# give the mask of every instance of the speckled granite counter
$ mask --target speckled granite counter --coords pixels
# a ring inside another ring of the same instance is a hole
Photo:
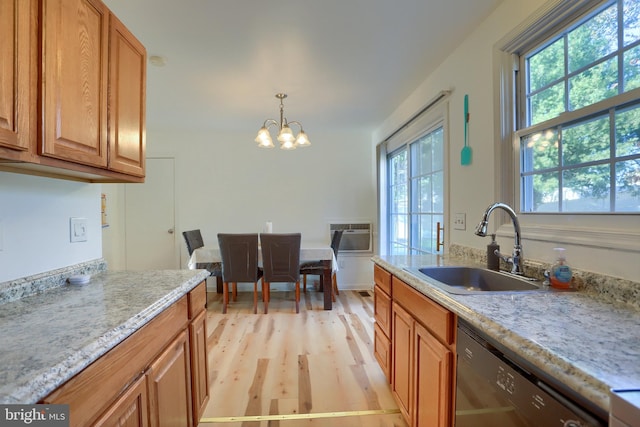
[[[82,286],[66,285],[51,288],[44,292],[0,304],[0,329],[3,343],[0,347],[0,403],[35,403],[136,331],[196,286],[209,275],[206,270],[169,270],[163,271],[129,272],[98,272],[92,276],[90,283]]]
[[[600,408],[601,414],[609,411],[609,389],[614,388],[636,388],[640,386],[640,312],[631,305],[604,301],[586,292],[547,292],[468,295],[455,295],[444,292],[404,270],[405,267],[420,267],[432,265],[472,265],[458,258],[434,255],[430,256],[394,256],[374,257],[373,261],[425,295],[436,301],[479,329]]]

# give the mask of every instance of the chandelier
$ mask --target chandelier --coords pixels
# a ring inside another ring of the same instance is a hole
[[[296,121],[288,122],[284,116],[283,107],[283,99],[287,97],[287,94],[279,93],[274,96],[280,100],[280,122],[273,119],[267,119],[259,130],[255,140],[260,148],[275,148],[269,130],[270,127],[277,126],[278,130],[277,139],[280,143],[280,148],[286,150],[291,150],[300,147],[306,147],[312,145],[302,127],[302,124]],[[301,129],[295,137],[289,125],[297,125]]]

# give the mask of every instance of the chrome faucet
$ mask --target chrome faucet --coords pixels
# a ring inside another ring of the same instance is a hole
[[[502,209],[508,213],[511,218],[515,232],[515,239],[512,257],[503,256],[497,249],[494,253],[507,263],[512,265],[511,273],[519,275],[524,275],[521,240],[521,233],[519,221],[515,212],[510,206],[504,203],[498,202],[489,206],[484,213],[480,223],[476,226],[475,234],[482,237],[486,237],[489,217],[496,208]]]

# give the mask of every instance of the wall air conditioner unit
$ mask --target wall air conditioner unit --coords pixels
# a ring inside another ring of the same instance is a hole
[[[343,234],[341,240],[339,248],[339,253],[364,253],[372,251],[372,228],[371,223],[329,223],[330,233],[330,237],[332,237],[335,230],[343,230]]]

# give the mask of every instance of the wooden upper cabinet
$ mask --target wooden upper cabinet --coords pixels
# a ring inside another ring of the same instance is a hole
[[[43,0],[42,5],[42,99],[43,121],[41,154],[47,156],[92,166],[107,167],[107,95],[108,81],[109,9],[99,0]]]
[[[0,170],[92,182],[144,182],[145,173],[146,101],[146,49],[112,13],[101,0],[0,0]]]
[[[35,120],[35,59],[37,0],[0,0],[0,156],[14,160],[23,160],[30,146],[31,137],[35,137],[34,130]]]
[[[137,176],[145,176],[145,141],[146,53],[145,48],[113,14],[111,20],[110,48],[109,107],[109,169]]]

